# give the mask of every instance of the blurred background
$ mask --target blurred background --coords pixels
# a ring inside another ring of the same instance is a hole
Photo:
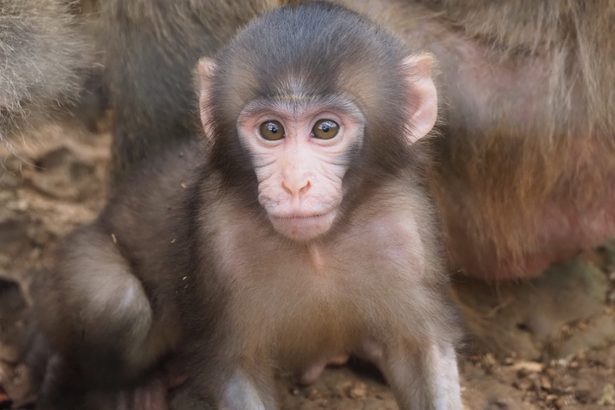
[[[437,57],[442,104],[440,128],[432,140],[435,161],[427,177],[441,214],[453,282],[451,294],[463,313],[467,337],[459,352],[464,399],[468,409],[615,409],[615,239],[615,199],[615,4],[609,0],[590,2],[517,0],[506,2],[438,0],[346,1],[341,3],[377,21],[409,43],[409,50],[428,50]],[[261,12],[288,1],[109,0],[0,0],[0,409],[33,408],[49,350],[39,337],[30,310],[34,303],[29,290],[33,277],[44,274],[57,242],[72,229],[95,218],[113,187],[151,154],[180,138],[194,138],[191,71],[200,55],[213,55],[242,25]],[[279,388],[284,409],[395,409],[394,401],[382,378],[370,367],[353,359],[349,366],[328,370],[313,386],[296,386],[288,375],[280,374]]]

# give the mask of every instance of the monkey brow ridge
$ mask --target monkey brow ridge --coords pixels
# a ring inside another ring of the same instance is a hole
[[[247,104],[243,110],[243,114],[254,114],[271,110],[282,111],[293,113],[303,111],[308,111],[312,109],[342,111],[354,117],[363,118],[363,114],[351,96],[344,94],[337,94],[313,96],[302,93],[292,94],[280,94],[256,99]]]

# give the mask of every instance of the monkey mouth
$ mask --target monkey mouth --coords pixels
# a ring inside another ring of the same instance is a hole
[[[281,215],[272,215],[272,218],[274,218],[282,220],[306,220],[318,218],[325,216],[330,213],[328,212],[323,212],[325,213],[303,214],[297,213],[293,214]]]
[[[336,211],[332,210],[327,212],[317,213],[301,213],[297,212],[293,213],[274,215],[269,216],[271,222],[275,230],[279,233],[293,240],[305,242],[316,238],[328,232],[332,225],[336,215]]]

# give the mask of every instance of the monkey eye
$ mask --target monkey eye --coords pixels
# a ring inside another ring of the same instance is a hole
[[[339,130],[339,125],[335,121],[327,119],[322,119],[317,122],[312,129],[312,133],[315,138],[326,140],[334,138],[338,134]]]
[[[270,120],[265,122],[260,125],[259,130],[260,136],[266,140],[271,141],[276,141],[282,139],[285,135],[285,131],[281,123],[274,120]]]

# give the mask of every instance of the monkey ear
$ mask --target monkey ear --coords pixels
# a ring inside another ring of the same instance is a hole
[[[405,58],[402,63],[402,68],[406,81],[409,105],[407,109],[409,117],[408,120],[409,128],[407,132],[407,138],[412,143],[427,135],[436,123],[438,107],[437,94],[436,88],[432,78],[433,57],[429,54],[422,54],[418,55],[412,55]]]
[[[206,137],[211,144],[213,141],[213,126],[211,94],[212,81],[216,67],[215,62],[209,58],[205,57],[200,59],[197,65],[197,78],[199,98],[199,110],[201,122]]]

